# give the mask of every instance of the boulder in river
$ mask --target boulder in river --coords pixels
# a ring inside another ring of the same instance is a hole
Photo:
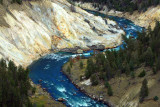
[[[58,101],[61,102],[65,102],[65,99],[61,98],[58,98]]]
[[[104,45],[94,45],[90,46],[87,46],[92,50],[98,50],[102,51],[106,48],[105,47]]]
[[[83,53],[83,50],[79,49],[77,51],[78,55],[79,54]]]
[[[67,52],[74,53],[78,53],[78,50],[80,53],[81,50],[79,46],[77,46],[73,48],[64,48],[59,51],[63,52]],[[82,52],[83,54],[83,51]]]

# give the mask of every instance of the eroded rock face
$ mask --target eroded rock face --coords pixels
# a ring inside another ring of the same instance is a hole
[[[149,8],[144,12],[142,12],[134,11],[133,14],[131,14],[127,12],[126,13],[115,11],[112,10],[107,13],[107,14],[112,15],[118,16],[120,17],[124,17],[131,20],[137,25],[147,28],[150,26],[151,26],[152,30],[155,26],[156,19],[158,21],[160,21],[160,5],[159,5],[155,7],[154,6]]]
[[[89,47],[94,45],[103,46],[106,48],[111,48],[117,46],[121,44],[121,35],[124,34],[124,31],[113,26],[118,25],[114,21],[107,19],[103,19],[100,17],[94,16],[81,9],[77,7],[72,6],[65,0],[53,0],[51,1],[29,2],[25,2],[21,5],[16,4],[12,4],[7,7],[5,6],[0,6],[0,14],[1,12],[0,21],[0,57],[13,60],[17,64],[28,65],[34,60],[43,54],[48,53],[51,48],[54,49],[74,48],[77,46],[81,47],[81,49],[89,49]]]

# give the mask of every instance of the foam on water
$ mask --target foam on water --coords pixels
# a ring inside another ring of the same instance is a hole
[[[61,92],[66,92],[66,89],[63,87],[57,87],[57,90]]]
[[[64,103],[68,106],[71,107],[106,107],[108,106],[100,102],[94,100],[87,96],[74,86],[70,80],[61,72],[61,67],[67,62],[70,57],[75,57],[78,55],[90,56],[90,53],[93,53],[93,51],[89,51],[86,53],[80,54],[62,53],[61,52],[49,54],[40,59],[36,62],[31,65],[30,68],[31,71],[29,75],[32,80],[35,84],[39,84],[39,80],[42,80],[41,86],[44,88],[46,88],[48,92],[54,99],[62,98],[66,100]],[[119,25],[121,28],[122,26],[124,30],[126,33],[127,37],[132,36],[133,36],[136,38],[137,35],[137,31],[142,31],[142,28],[133,24],[132,22],[126,19],[122,18],[115,17],[111,16],[112,19],[116,21]],[[119,50],[123,45],[116,47],[115,50]],[[123,27],[126,25],[127,27],[128,28]],[[105,18],[105,15],[101,15],[104,16]],[[93,12],[92,12],[93,14],[95,13]]]

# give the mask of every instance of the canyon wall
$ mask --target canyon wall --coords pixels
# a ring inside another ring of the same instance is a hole
[[[90,14],[83,10],[78,7],[73,6],[65,0],[54,0],[50,1],[48,0],[46,1],[25,1],[20,5],[16,4],[0,5],[0,14],[1,12],[0,19],[0,58],[3,58],[13,60],[17,65],[19,64],[27,66],[34,60],[38,58],[42,55],[50,52],[50,49],[54,50],[58,50],[66,48],[73,48],[77,46],[83,49],[89,49],[89,46],[98,45],[102,45],[106,48],[110,48],[115,47],[121,44],[121,35],[124,34],[124,31],[120,29],[118,25],[114,21],[107,19],[103,19],[100,17]]]
[[[136,11],[132,13],[134,14],[131,14],[127,12],[126,13],[114,11],[112,10],[107,13],[107,14],[111,15],[115,15],[120,17],[124,17],[131,20],[136,24],[142,27],[148,28],[150,25],[152,29],[155,27],[155,23],[156,21],[160,21],[160,5],[159,5],[155,7],[151,7],[149,8],[144,12],[140,12]]]
[[[140,26],[142,27],[149,28],[147,27],[151,26],[152,30],[155,26],[156,19],[158,21],[160,21],[160,5],[156,6],[153,6],[147,9],[146,11],[142,12],[135,11],[131,14],[128,12],[124,12],[116,11],[112,9],[113,10],[108,10],[107,6],[101,6],[104,8],[100,11],[99,10],[99,9],[94,7],[92,3],[85,3],[79,2],[75,2],[75,5],[85,9],[93,10],[98,11],[102,13],[109,15],[115,16],[122,17],[129,19],[135,23],[135,24]]]

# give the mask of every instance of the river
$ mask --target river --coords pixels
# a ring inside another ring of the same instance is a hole
[[[44,88],[46,88],[48,93],[56,100],[58,100],[58,98],[62,98],[66,100],[65,101],[64,103],[69,107],[107,107],[107,105],[106,105],[101,102],[96,101],[92,99],[86,95],[74,86],[70,80],[61,72],[60,72],[63,65],[67,62],[70,57],[74,57],[75,55],[76,54],[57,52],[59,53],[55,53],[49,54],[41,58],[37,61],[32,64],[31,63],[29,76],[31,79],[35,84],[39,84],[39,80],[42,80],[41,85]],[[141,32],[143,28],[134,24],[134,23],[129,20],[123,18],[112,16],[107,16],[110,18],[114,20],[118,23],[120,27],[124,29],[125,32],[128,37],[132,35],[132,36],[136,37],[137,35],[137,31]],[[97,14],[97,13],[93,11],[87,10],[88,12],[93,14]],[[103,17],[107,17],[104,14],[98,13],[99,16]],[[84,54],[85,56],[89,56],[92,51],[88,51],[90,52]],[[122,45],[116,48],[114,48],[118,50]]]

